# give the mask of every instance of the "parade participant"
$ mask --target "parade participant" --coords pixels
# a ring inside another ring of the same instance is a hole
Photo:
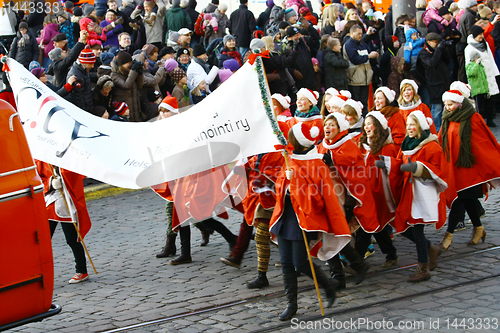
[[[38,173],[44,184],[44,191],[47,213],[52,237],[55,230],[60,221],[66,240],[72,250],[76,264],[76,273],[69,281],[70,284],[80,283],[89,279],[87,271],[86,261],[84,248],[79,237],[73,222],[76,223],[83,239],[92,226],[86,205],[83,187],[83,176],[64,169],[56,167],[53,168],[47,163],[36,160],[35,159]],[[64,199],[60,190],[66,193]],[[67,206],[64,200],[69,204]]]
[[[297,109],[295,113],[295,116],[284,123],[281,123],[282,130],[285,135],[286,136],[291,128],[296,124],[300,122],[307,123],[309,127],[314,125],[320,130],[320,134],[319,140],[321,140],[323,136],[322,117],[317,106],[316,105],[319,97],[319,93],[305,88],[301,88],[297,93]]]
[[[447,249],[451,244],[454,231],[464,206],[474,226],[473,236],[467,245],[476,245],[481,239],[484,243],[486,232],[480,220],[480,209],[475,201],[482,196],[489,186],[496,187],[500,186],[500,171],[497,164],[500,159],[500,146],[483,119],[469,102],[459,91],[451,90],[445,93],[442,98],[445,104],[445,108],[440,136],[441,143],[447,163],[444,170],[448,177],[448,188],[445,192],[448,206],[450,208],[448,228],[441,243],[442,248]]]
[[[400,113],[399,114],[399,109],[395,100],[396,93],[388,87],[379,87],[375,92],[374,97],[374,101],[375,107],[371,110],[380,111],[384,115],[388,122],[388,127],[390,128],[392,139],[396,145],[400,145],[403,140],[405,136],[405,124],[404,119]]]
[[[312,243],[310,253],[322,260],[328,260],[338,253],[350,240],[350,231],[337,197],[333,189],[334,185],[330,177],[328,168],[322,161],[322,155],[318,153],[314,143],[321,138],[320,130],[314,123],[300,122],[292,127],[288,134],[289,141],[294,148],[293,153],[290,157],[290,169],[284,170],[280,173],[276,183],[276,205],[270,223],[270,230],[272,241],[278,242],[285,290],[288,303],[286,310],[278,316],[280,320],[290,320],[297,311],[297,277],[296,272],[301,272],[312,278],[311,266],[308,262],[308,256],[303,236],[303,229],[309,235],[308,241]],[[337,282],[328,278],[327,274],[316,264],[311,264],[314,268],[318,283],[326,291],[327,307],[331,307],[335,301],[336,295]]]
[[[344,115],[349,124],[349,128],[348,133],[352,135],[350,136],[356,143],[359,141],[362,131],[362,127],[364,119],[362,116],[362,110],[363,106],[361,102],[355,101],[351,99],[348,99],[341,108],[340,113]]]
[[[271,96],[272,98],[273,106],[277,121],[280,121],[285,122],[293,117],[292,116],[292,115],[289,108],[290,108],[290,104],[291,100],[290,97],[281,95],[281,94],[276,93]]]
[[[320,112],[323,117],[325,117],[330,113],[329,110],[330,106],[326,103],[334,96],[337,96],[339,93],[340,92],[336,89],[332,87],[329,87],[325,92],[323,96],[321,105]]]
[[[361,226],[367,233],[374,233],[379,227],[376,212],[375,202],[370,187],[370,182],[367,176],[363,154],[349,134],[349,123],[341,113],[333,113],[328,115],[324,122],[325,139],[318,147],[318,152],[324,155],[323,160],[330,167],[332,178],[339,201],[343,207],[345,216],[353,232]],[[351,268],[356,272],[356,284],[361,283],[366,276],[369,266],[349,243],[340,252],[350,263]],[[345,288],[345,277],[342,264],[338,254],[328,261],[330,266],[331,278],[337,280],[339,289]],[[362,104],[359,108],[361,113]]]
[[[328,113],[340,112],[341,108],[350,97],[345,95],[344,94],[339,92],[339,94],[337,95],[332,96],[327,103],[327,107]],[[323,116],[326,117],[328,114],[325,113]]]
[[[406,125],[408,115],[414,111],[420,110],[424,114],[426,118],[429,117],[432,119],[432,115],[430,110],[428,106],[422,102],[421,98],[418,94],[418,87],[417,83],[413,80],[408,79],[404,79],[400,84],[400,95],[397,101],[399,105],[399,112],[403,117]],[[433,122],[430,127],[431,134],[438,134],[435,127]]]
[[[396,159],[399,149],[398,145],[393,143],[387,119],[380,111],[371,111],[365,118],[361,137],[359,141],[359,145],[365,157],[365,163],[370,181],[371,188],[377,209],[377,217],[380,224],[380,231],[373,234],[381,250],[386,256],[386,262],[381,266],[384,268],[390,267],[398,263],[398,258],[396,249],[392,243],[389,233],[385,227],[388,223],[394,219],[396,207],[399,199],[400,189],[402,184],[401,179],[397,174],[389,172],[393,168],[399,168],[399,164]],[[362,229],[358,229],[356,236],[356,249],[360,255],[364,255],[371,241],[371,234],[366,233]],[[380,167],[380,169],[374,167]]]
[[[424,235],[424,225],[435,224],[438,230],[446,221],[446,206],[444,192],[447,186],[444,177],[442,166],[442,159],[443,153],[438,141],[437,135],[431,134],[429,123],[433,123],[431,117],[426,118],[422,111],[413,111],[407,117],[407,135],[403,141],[398,157],[403,163],[400,168],[403,173],[404,181],[401,198],[396,211],[395,219],[391,224],[395,229],[396,233],[400,233],[415,243],[418,259],[418,265],[415,271],[406,281],[411,282],[420,282],[430,279],[430,272],[437,267],[437,258],[440,253],[440,248],[429,241]]]

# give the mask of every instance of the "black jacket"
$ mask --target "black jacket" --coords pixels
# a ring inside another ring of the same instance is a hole
[[[9,54],[9,57],[14,59],[28,69],[31,61],[38,61],[39,54],[39,50],[38,45],[36,39],[30,30],[27,31],[28,39],[24,41],[25,45],[21,47],[23,37],[20,32],[17,32],[17,35],[12,42]]]
[[[297,52],[293,50],[287,54],[282,55],[276,52],[269,52],[270,58],[262,58],[267,77],[270,90],[271,94],[279,93],[286,96],[288,88],[291,85],[288,79],[288,76],[286,72],[288,67],[292,67],[296,60],[297,56]]]
[[[347,69],[349,66],[349,62],[344,59],[341,52],[335,52],[329,49],[326,49],[323,54],[324,85],[325,89],[332,87],[338,90],[348,90],[348,84]]]
[[[54,76],[52,82],[56,87],[61,87],[67,82],[66,80],[67,74],[73,63],[77,60],[80,53],[84,48],[85,46],[82,42],[77,42],[73,48],[72,48],[64,59],[53,62],[49,67],[47,74]]]
[[[234,11],[231,15],[228,23],[228,27],[230,32],[235,38],[237,47],[241,47],[248,48],[250,44],[252,38],[252,34],[256,29],[256,23],[255,18],[252,12],[248,10],[247,5],[241,4],[238,9]]]
[[[76,76],[76,80],[75,85],[69,95],[67,99],[75,105],[80,108],[86,111],[91,112],[93,106],[93,102],[91,85],[90,78],[86,70],[79,62],[75,62],[67,74],[67,78],[68,78],[74,75]]]
[[[450,74],[447,65],[450,59],[450,57],[445,47],[445,43],[441,42],[434,50],[425,42],[424,47],[418,54],[417,67],[417,71],[424,74],[420,83],[427,87],[430,97],[431,104],[438,104],[442,103],[442,94],[448,90],[451,83]]]

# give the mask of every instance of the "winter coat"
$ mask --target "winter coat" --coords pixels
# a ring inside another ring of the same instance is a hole
[[[111,77],[114,83],[113,94],[113,101],[125,102],[129,106],[130,118],[130,122],[139,122],[144,120],[145,118],[141,112],[140,91],[143,85],[143,74],[140,74],[133,70],[130,70],[127,75],[120,72],[119,67],[114,60],[111,62],[112,72]]]
[[[106,34],[107,40],[103,43],[103,47],[109,45],[119,47],[118,35],[124,31],[122,24],[117,24],[113,30],[107,32]],[[101,22],[100,27],[104,28],[112,23],[112,22],[105,20]]]
[[[459,26],[459,31],[461,35],[460,44],[461,45],[457,45],[457,55],[463,55],[463,50],[465,49],[467,42],[467,38],[471,33],[471,29],[473,25],[477,22],[477,16],[475,12],[468,8],[464,10],[464,12],[460,18],[458,26]]]
[[[418,33],[417,29],[409,28],[405,33],[406,43],[405,41],[404,51],[404,55],[406,63],[411,63],[411,59],[417,57],[425,42],[425,39],[418,37],[414,41],[411,37],[413,33]]]
[[[184,98],[185,96],[184,84],[177,83],[174,88],[171,95],[177,99],[179,109],[181,109],[190,105],[191,105],[191,102],[189,98],[189,91],[187,91],[187,98]]]
[[[188,14],[180,7],[174,5],[168,9],[163,19],[163,31],[178,31],[183,28],[187,28],[191,25],[191,20]]]
[[[54,44],[52,40],[52,38],[56,36],[59,32],[59,28],[58,24],[54,23],[48,23],[43,29],[41,33],[42,42],[44,46],[44,58],[48,58],[48,54],[53,48],[54,50]]]
[[[386,36],[384,43],[385,49],[384,53],[382,55],[379,59],[380,60],[379,65],[379,74],[382,81],[382,86],[387,86],[388,78],[392,71],[391,66],[391,59],[397,54],[397,50],[394,48],[394,44],[391,36]]]
[[[400,62],[401,64],[402,59],[396,56],[392,57],[390,60],[391,71],[387,79],[387,87],[388,87],[396,92],[396,97],[399,96],[400,92],[400,84],[404,77],[399,70]]]
[[[112,91],[106,96],[102,95],[101,90],[102,90],[104,85],[107,81],[111,80],[110,76],[106,76],[101,78],[93,89],[92,92],[93,100],[93,104],[97,106],[101,106],[105,108],[107,110],[109,117],[108,119],[115,115],[114,107],[112,105]]]
[[[324,25],[321,30],[321,35],[331,35],[336,31],[335,26],[332,26],[327,23],[324,23]]]
[[[373,75],[373,71],[370,64],[368,56],[370,52],[366,43],[361,41],[357,41],[351,38],[344,44],[344,58],[349,59],[349,66],[347,74],[348,75],[349,85],[356,86],[368,86],[372,81]]]
[[[216,9],[212,16],[215,16],[218,22],[218,30],[217,32],[213,31],[208,40],[210,44],[215,39],[224,37],[226,35],[225,31],[229,20],[226,14],[222,14],[218,9]]]
[[[478,43],[474,39],[472,35],[469,35],[467,40],[469,45],[464,49],[465,63],[466,67],[471,63],[471,59],[475,59],[479,54],[480,63],[484,66],[485,72],[487,78],[488,90],[489,95],[495,95],[499,93],[499,89],[497,83],[496,78],[500,73],[496,65],[494,60],[493,55],[487,43],[483,42],[486,47],[486,51],[481,51],[473,45]],[[474,84],[480,86],[484,82],[478,82],[477,77],[475,79],[471,76],[474,81],[470,82],[472,88]],[[470,72],[466,74],[469,79],[469,74],[473,73],[469,71]],[[471,97],[472,95],[472,90],[471,88]],[[479,88],[478,86],[475,88]]]
[[[157,1],[156,4],[158,7],[158,11],[157,11],[155,20],[152,25],[144,23],[145,32],[146,36],[146,44],[162,43],[162,36],[163,30],[162,26],[163,18],[166,13],[166,8],[162,1]],[[144,12],[137,8],[132,12],[131,17],[132,19],[136,19],[140,15],[144,16]],[[148,20],[149,16],[143,18]]]
[[[238,9],[231,14],[230,19],[228,23],[228,27],[230,32],[235,38],[237,47],[249,48],[250,43],[252,38],[252,34],[256,29],[255,17],[251,11],[249,11],[247,5],[241,4]]]
[[[442,104],[442,96],[444,92],[448,90],[451,83],[450,74],[447,65],[449,61],[449,55],[445,48],[444,42],[440,44],[433,50],[426,42],[424,47],[420,52],[418,56],[417,71],[423,74],[423,79],[420,83],[427,87],[430,97],[431,104]]]
[[[27,19],[27,23],[30,28],[29,31],[31,31],[33,35],[34,36],[38,36],[39,31],[42,30],[43,26],[43,22],[46,14],[44,10],[42,12],[38,10],[34,10],[35,11],[28,10],[29,14]],[[44,1],[42,0],[36,0],[34,1],[33,1],[35,9],[41,7],[37,7],[38,3],[42,3],[44,9],[45,9]]]
[[[432,7],[432,5],[429,5],[427,9],[423,15],[423,22],[427,27],[431,21],[431,20],[435,20],[439,22],[444,25],[448,25],[450,23],[449,22],[439,15],[437,9]]]
[[[39,50],[36,38],[34,36],[30,30],[28,30],[26,35],[23,37],[19,31],[17,35],[12,42],[9,54],[9,57],[14,59],[28,69],[31,61],[38,61],[39,54]]]
[[[325,89],[332,87],[338,90],[348,90],[348,83],[347,70],[349,67],[349,61],[345,60],[340,52],[336,52],[329,49],[325,49],[323,56],[324,66],[324,84]]]
[[[242,57],[236,49],[232,51],[231,51],[225,47],[221,49],[221,53],[219,58],[218,65],[219,69],[224,67],[223,65],[224,61],[232,59],[236,60],[239,64],[241,66],[243,62]]]
[[[133,28],[129,25],[131,17],[132,12],[135,10],[135,6],[132,4],[128,4],[127,6],[123,7],[122,11],[121,11],[123,14],[122,18],[124,19],[123,27],[125,32],[129,33],[132,37],[134,31]]]
[[[55,86],[60,87],[66,82],[66,75],[73,64],[77,60],[79,55],[84,48],[85,44],[78,42],[67,54],[66,58],[59,60],[57,60],[50,65],[47,74],[53,76],[52,82]]]
[[[282,55],[276,52],[270,52],[269,54],[270,58],[262,58],[265,71],[267,75],[269,87],[271,92],[271,94],[278,93],[286,96],[288,88],[291,84],[288,79],[287,68],[292,67],[296,61],[297,55],[297,51],[292,51]],[[276,77],[272,74],[278,74],[279,78]]]
[[[90,112],[93,108],[93,102],[91,84],[90,78],[86,70],[79,62],[75,62],[68,72],[67,76],[66,81],[72,76],[76,76],[76,80],[74,89],[72,89],[67,99],[72,103],[83,110]]]
[[[76,41],[74,37],[74,27],[72,22],[68,20],[66,20],[66,21],[59,25],[59,32],[65,34],[67,38],[67,44],[69,48],[73,48],[74,46]]]
[[[417,8],[416,9],[416,27],[418,31],[419,31],[421,36],[425,36],[428,32],[427,27],[424,22],[423,23],[422,17],[425,12],[425,9]]]
[[[265,31],[265,28],[269,20],[272,9],[275,7],[273,3],[273,7],[267,7],[265,11],[261,12],[261,13],[257,19],[256,22],[256,26],[257,26],[259,30]]]

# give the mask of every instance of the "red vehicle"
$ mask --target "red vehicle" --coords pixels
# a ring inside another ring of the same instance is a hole
[[[0,331],[35,321],[39,321],[61,312],[61,307],[52,303],[54,277],[51,241],[48,219],[46,213],[42,182],[37,173],[19,117],[13,107],[5,101],[0,100],[0,215]]]

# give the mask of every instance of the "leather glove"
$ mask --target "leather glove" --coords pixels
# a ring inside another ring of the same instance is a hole
[[[114,21],[116,25],[121,24],[125,23],[124,22],[124,19],[121,17],[119,17]]]
[[[417,169],[417,163],[413,162],[408,162],[410,163],[403,164],[401,165],[400,170],[403,172],[409,172],[414,173]]]
[[[332,167],[333,167],[333,161],[330,155],[331,154],[325,153],[323,156],[323,161],[327,166]]]
[[[288,180],[291,180],[293,177],[293,170],[291,169],[287,169],[289,170],[285,170],[285,175]]]
[[[58,190],[62,188],[62,182],[60,178],[55,177],[51,180],[51,184],[54,189]]]
[[[381,169],[387,171],[387,169],[384,161],[380,160],[376,160],[375,163],[375,165],[376,167]]]

